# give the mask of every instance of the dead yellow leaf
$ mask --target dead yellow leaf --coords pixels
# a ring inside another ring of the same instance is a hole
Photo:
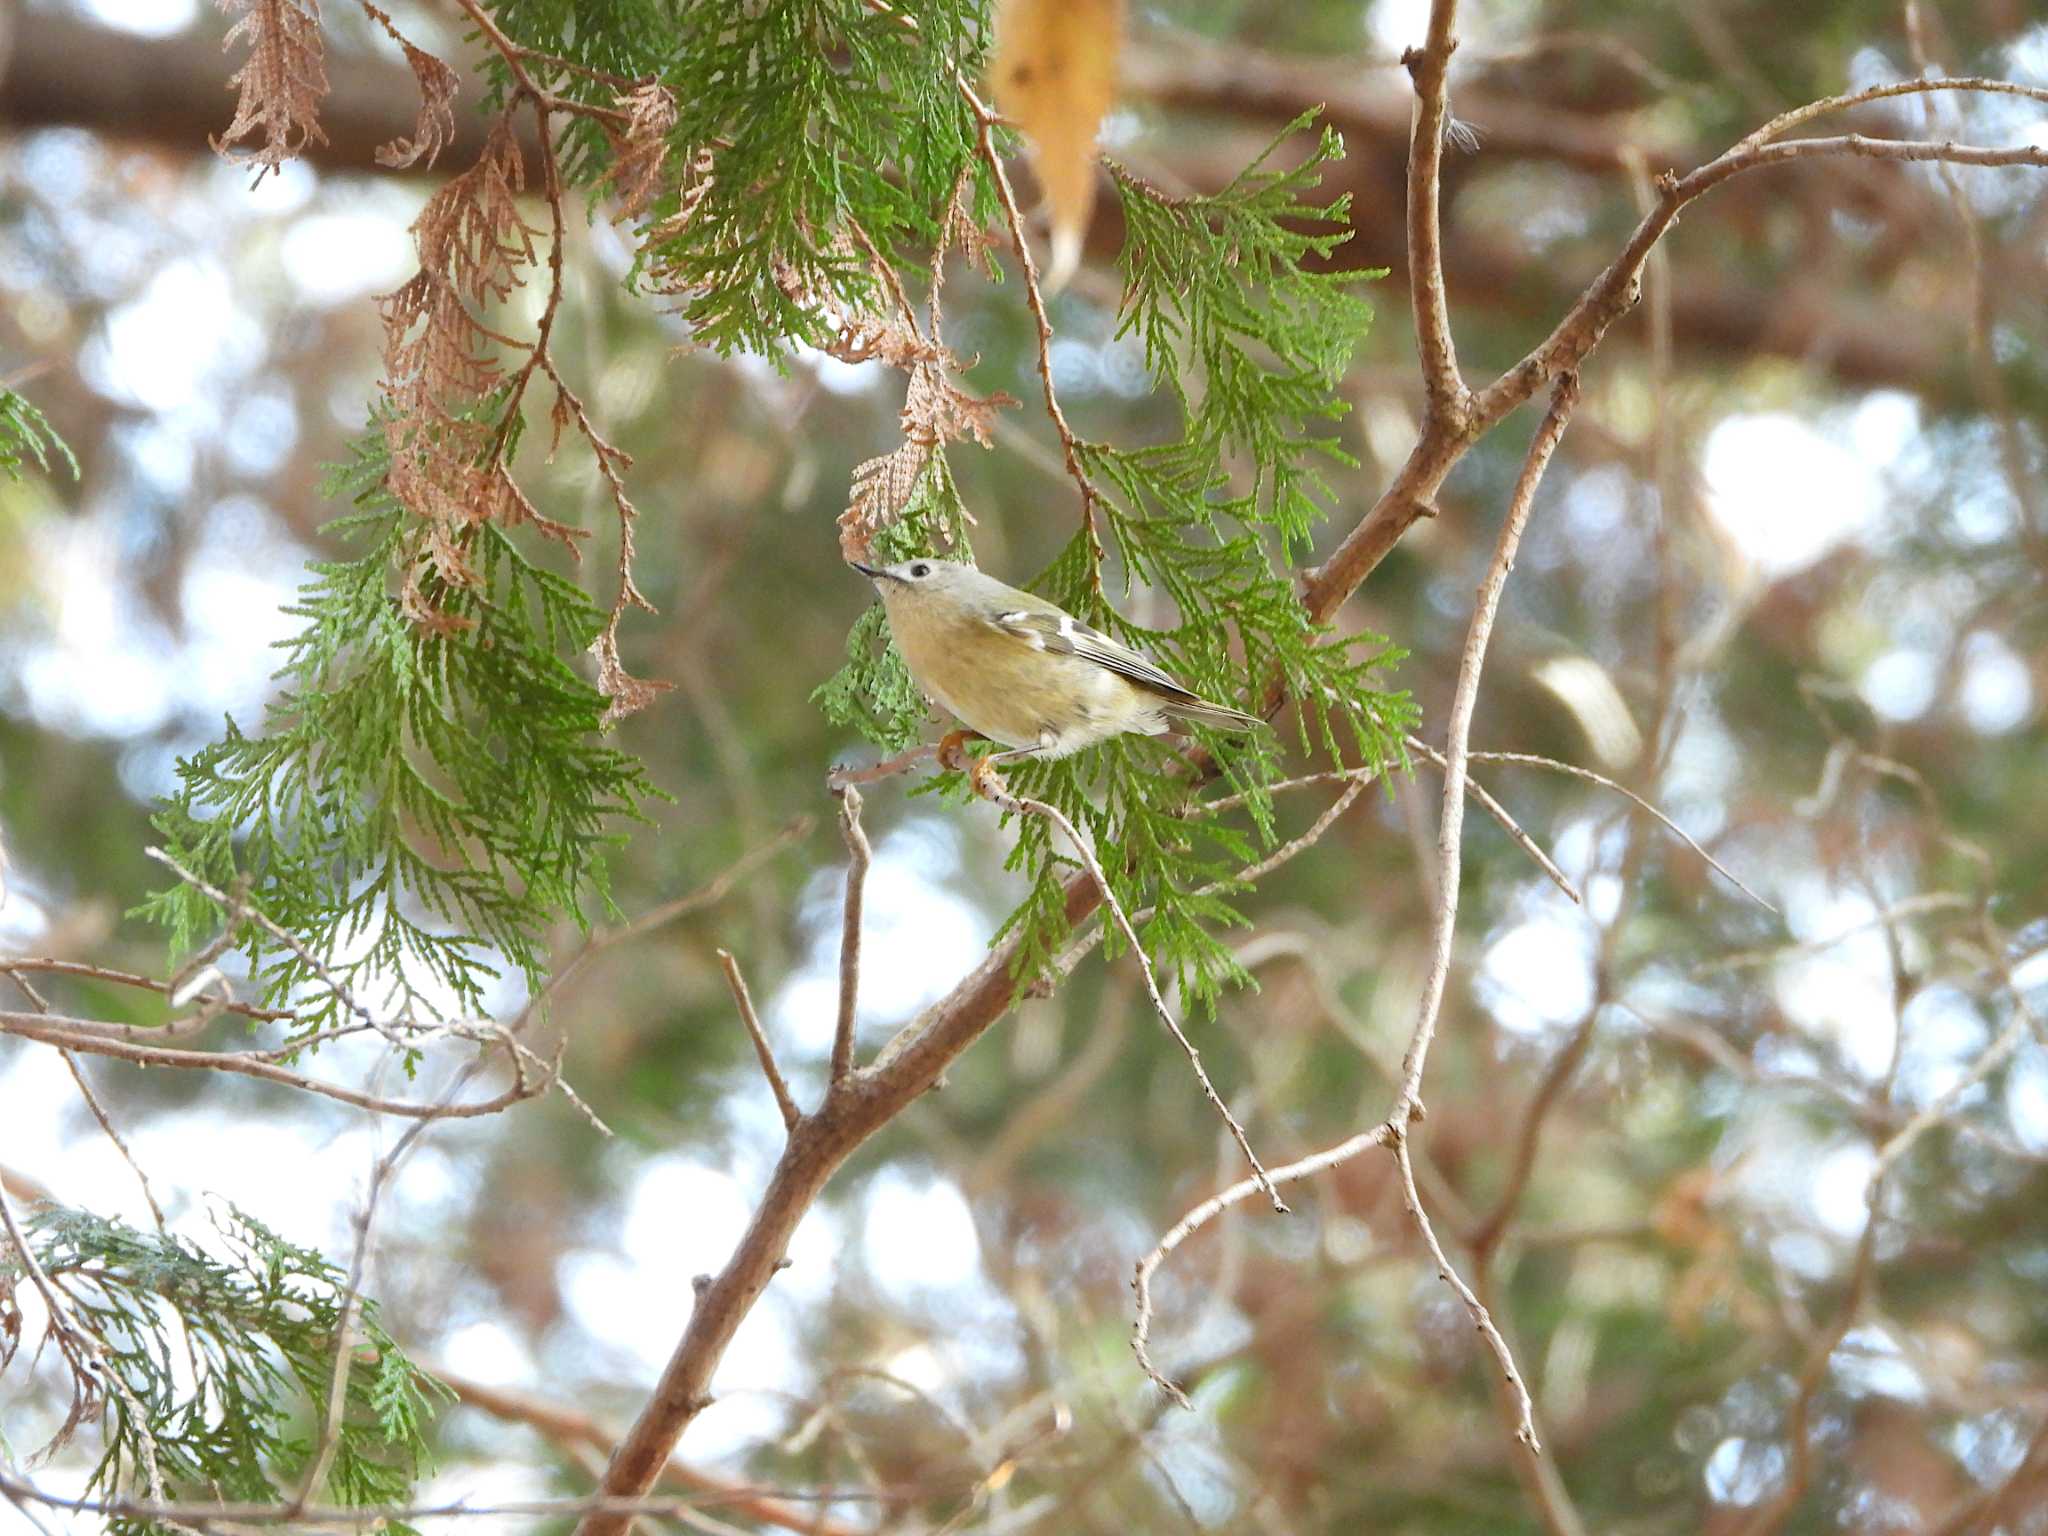
[[[1124,0],[1002,0],[998,10],[991,84],[997,107],[1027,135],[1034,149],[1034,163],[1048,202],[1052,229],[1052,253],[1044,284],[1050,291],[1061,287],[1078,266],[1095,192],[1096,135],[1115,99]]]

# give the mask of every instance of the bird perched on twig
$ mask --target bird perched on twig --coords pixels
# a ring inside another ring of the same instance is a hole
[[[1120,734],[1159,735],[1186,721],[1225,731],[1250,731],[1265,724],[1256,716],[1201,698],[1139,652],[1103,634],[1042,598],[1007,585],[968,564],[918,557],[886,567],[848,562],[873,581],[881,597],[896,644],[918,686],[970,729],[1011,749],[985,760],[992,763],[1026,757],[1061,758]]]

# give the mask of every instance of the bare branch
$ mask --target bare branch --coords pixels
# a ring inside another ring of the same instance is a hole
[[[1887,97],[1936,90],[1983,91],[2042,99],[2042,89],[1995,80],[1962,79],[1902,82],[1817,103],[1777,119],[1682,179],[1668,174],[1657,181],[1658,199],[1613,261],[1570,308],[1545,341],[1470,400],[1469,419],[1458,423],[1427,420],[1414,449],[1368,514],[1350,531],[1323,565],[1305,574],[1302,597],[1313,618],[1326,622],[1416,522],[1435,513],[1434,496],[1477,437],[1562,374],[1578,367],[1635,302],[1647,257],[1687,204],[1736,174],[1762,166],[1841,156],[1964,164],[2048,166],[2048,149],[2027,146],[1999,149],[1846,136],[1771,144],[1762,141],[1816,115]]]
[[[841,830],[851,859],[846,878],[841,942],[838,1011],[831,1056],[830,1083],[835,1089],[851,1072],[860,975],[864,883],[873,853],[860,822],[861,797],[854,785],[846,784],[832,790],[841,803]]]
[[[905,772],[936,753],[937,743],[927,743],[911,748],[900,754],[861,768],[836,765],[827,776],[828,789],[836,790],[843,786],[870,783]]]
[[[720,948],[716,952],[737,1008],[755,1050],[759,1064],[770,1085],[786,1129],[793,1131],[801,1117],[760,1023],[746,983],[735,958],[729,951]]]
[[[1390,1145],[1394,1138],[1390,1123],[1384,1122],[1329,1148],[1271,1170],[1265,1179],[1247,1178],[1206,1199],[1185,1213],[1137,1264],[1132,1281],[1136,1302],[1131,1346],[1147,1376],[1184,1407],[1193,1407],[1180,1387],[1158,1370],[1149,1353],[1149,1336],[1154,1313],[1151,1279],[1168,1256],[1223,1212],[1268,1187],[1291,1183],[1347,1162],[1370,1148]]]
[[[355,1359],[363,1342],[355,1333],[362,1311],[362,1288],[375,1221],[382,1195],[401,1165],[438,1117],[429,1116],[410,1123],[390,1152],[379,1157],[374,1164],[362,1207],[355,1219],[356,1234],[343,1291],[343,1306],[335,1323],[327,1398],[321,1408],[320,1433],[314,1455],[309,1459],[297,1493],[287,1507],[292,1514],[303,1513],[325,1482],[339,1448],[342,1424],[347,1411],[348,1383]],[[436,1108],[446,1108],[479,1066],[474,1060],[455,1076]]]
[[[1468,792],[1528,855],[1559,890],[1576,905],[1583,905],[1583,897],[1574,884],[1496,798],[1475,781],[1468,780]],[[1443,755],[1418,737],[1408,735],[1405,743],[1441,768],[1448,762]]]
[[[1507,1346],[1482,1305],[1445,1259],[1416,1192],[1407,1141],[1410,1122],[1421,1114],[1421,1079],[1448,976],[1459,889],[1459,866],[1470,725],[1492,624],[1541,477],[1562,436],[1578,397],[1576,375],[1565,375],[1554,392],[1551,406],[1530,445],[1472,620],[1451,711],[1438,849],[1442,869],[1434,925],[1434,953],[1393,1109],[1384,1122],[1328,1151],[1274,1172],[1274,1182],[1331,1167],[1374,1145],[1391,1145],[1399,1161],[1411,1211],[1441,1273],[1473,1313],[1475,1323],[1495,1353],[1519,1406],[1517,1437],[1533,1451],[1538,1447],[1528,1395]],[[1240,1184],[1200,1204],[1181,1219],[1139,1265],[1133,1279],[1138,1303],[1132,1345],[1148,1375],[1169,1392],[1180,1393],[1153,1365],[1146,1350],[1152,1313],[1150,1278],[1164,1258],[1188,1236],[1243,1197]]]
[[[1411,76],[1417,98],[1411,122],[1406,201],[1410,290],[1426,398],[1425,434],[1434,429],[1462,432],[1471,394],[1459,373],[1444,284],[1439,206],[1442,154],[1449,123],[1446,76],[1457,41],[1453,33],[1457,0],[1432,0],[1425,45],[1405,51],[1401,61]]]
[[[158,993],[170,998],[175,984],[104,965],[45,957],[21,957],[0,961],[0,973],[8,974],[25,986],[20,973],[53,974],[101,981]],[[292,1011],[262,1008],[228,998],[217,1000],[218,1010],[262,1022],[286,1020],[296,1017]],[[147,1030],[145,1026],[124,1026],[118,1028]]]
[[[61,1495],[0,1471],[0,1496],[62,1510],[117,1517],[130,1522],[204,1522],[208,1532],[234,1533],[251,1528],[312,1528],[325,1532],[354,1532],[377,1529],[394,1521],[464,1520],[502,1523],[516,1517],[529,1521],[558,1520],[581,1515],[630,1523],[637,1517],[692,1520],[706,1504],[721,1501],[716,1493],[661,1497],[619,1498],[600,1494],[580,1499],[471,1500],[372,1507],[320,1505],[296,1511],[277,1503],[145,1500]],[[814,1500],[819,1503],[879,1500],[902,1496],[860,1487],[834,1488],[805,1494],[734,1486],[729,1501],[745,1506],[766,1498]],[[832,1533],[845,1529],[811,1516],[793,1529]]]
[[[427,1373],[451,1389],[460,1403],[504,1420],[527,1425],[564,1447],[607,1451],[618,1436],[588,1415],[532,1395],[470,1380],[434,1366]],[[725,1506],[740,1515],[807,1536],[862,1536],[857,1529],[816,1511],[797,1508],[767,1491],[724,1479],[673,1460],[661,1471],[661,1482],[709,1496],[704,1502]]]
[[[1579,396],[1578,376],[1568,373],[1557,378],[1550,405],[1533,438],[1511,498],[1492,561],[1483,580],[1464,649],[1448,721],[1438,847],[1440,873],[1430,967],[1404,1064],[1404,1076],[1392,1122],[1404,1127],[1411,1109],[1419,1109],[1421,1083],[1449,973],[1459,894],[1463,820],[1470,733],[1481,674],[1496,614],[1541,478],[1563,434]]]
[[[76,1054],[64,1049],[60,1054],[89,1110],[105,1135],[135,1175],[159,1233],[166,1231],[166,1219],[148,1176],[115,1126],[91,1085]]]

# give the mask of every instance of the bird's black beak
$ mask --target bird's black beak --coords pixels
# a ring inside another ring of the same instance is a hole
[[[846,562],[851,568],[873,580],[879,580],[889,574],[885,569],[868,565],[862,562],[850,560]]]

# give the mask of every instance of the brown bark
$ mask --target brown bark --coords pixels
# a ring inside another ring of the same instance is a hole
[[[112,138],[194,153],[209,153],[209,137],[227,128],[234,100],[226,85],[237,61],[222,49],[218,31],[198,29],[159,40],[138,37],[51,12],[29,13],[15,0],[5,0],[0,12],[0,128],[11,130],[63,126],[87,128]],[[376,149],[414,133],[419,92],[410,70],[394,58],[336,56],[329,50],[329,89],[318,116],[326,141],[307,145],[307,161],[324,170],[377,171]],[[461,167],[475,162],[483,146],[486,122],[475,110],[477,82],[467,77],[457,102],[455,135],[440,157],[439,165]]]

